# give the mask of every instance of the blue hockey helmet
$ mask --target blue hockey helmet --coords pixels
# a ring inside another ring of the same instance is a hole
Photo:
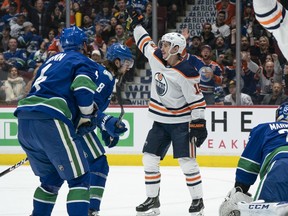
[[[276,121],[279,121],[284,120],[288,121],[288,102],[285,102],[283,103],[277,108],[276,113]]]
[[[121,65],[126,64],[127,64],[129,68],[132,68],[134,63],[133,56],[130,49],[126,46],[119,43],[113,43],[112,45],[108,47],[106,57],[106,59],[112,62],[113,62],[117,59],[119,59],[121,63]]]
[[[87,42],[87,36],[84,31],[80,28],[76,26],[72,26],[74,27],[64,28],[62,31],[60,38],[60,43],[63,49],[66,50],[79,50],[83,48],[84,44],[84,42]]]

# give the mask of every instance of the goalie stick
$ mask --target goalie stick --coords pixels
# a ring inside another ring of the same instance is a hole
[[[1,177],[7,174],[8,173],[9,173],[14,170],[20,166],[24,164],[28,161],[28,157],[26,157],[26,158],[20,161],[14,165],[12,166],[0,173],[0,177]]]

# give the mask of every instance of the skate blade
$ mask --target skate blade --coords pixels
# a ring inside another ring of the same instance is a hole
[[[135,216],[155,216],[160,215],[160,211],[159,208],[153,208],[145,212],[137,212],[137,215]]]
[[[204,211],[202,210],[199,212],[191,213],[191,216],[204,216]]]

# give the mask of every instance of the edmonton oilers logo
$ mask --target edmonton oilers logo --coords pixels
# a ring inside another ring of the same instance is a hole
[[[205,66],[207,67],[203,67],[199,70],[200,76],[200,78],[202,82],[209,82],[213,77],[213,72],[212,68]]]
[[[154,78],[155,78],[156,91],[158,95],[162,96],[166,94],[167,90],[168,87],[167,82],[164,76],[162,75],[164,74],[157,72],[159,73],[156,73]]]

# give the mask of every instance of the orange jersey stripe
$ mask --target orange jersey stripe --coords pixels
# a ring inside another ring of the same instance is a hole
[[[148,37],[143,38],[139,45],[139,50],[140,48],[141,52],[143,52],[143,48],[145,43],[151,40],[151,38],[147,36]]]
[[[184,108],[180,110],[175,111],[173,110],[169,110],[164,107],[159,106],[154,103],[150,101],[149,107],[154,108],[154,109],[162,112],[173,114],[181,114],[199,107],[204,107],[206,106],[206,102],[205,101],[195,104],[192,105],[188,107]]]
[[[274,17],[266,21],[259,21],[260,24],[264,25],[268,25],[274,22],[282,16],[282,11],[279,11]]]

